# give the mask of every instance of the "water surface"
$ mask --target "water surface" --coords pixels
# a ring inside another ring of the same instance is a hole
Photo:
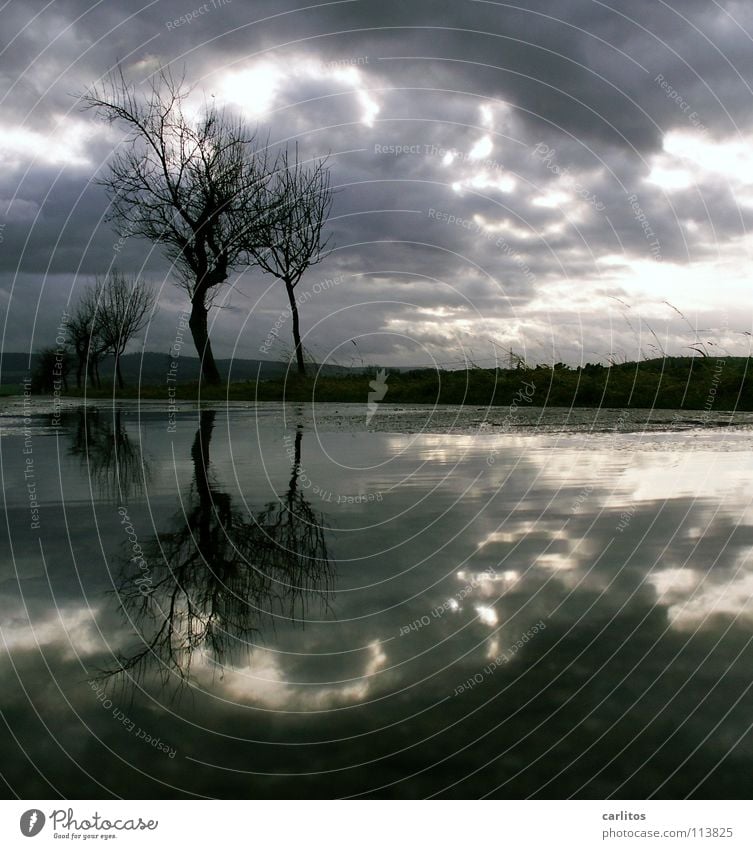
[[[359,405],[245,405],[200,411],[181,407],[174,429],[158,405],[67,411],[56,429],[43,409],[7,404],[0,422],[5,522],[0,580],[3,774],[10,794],[31,797],[281,796],[498,797],[747,797],[751,795],[753,526],[751,416],[602,411],[499,410],[384,406],[368,425]]]

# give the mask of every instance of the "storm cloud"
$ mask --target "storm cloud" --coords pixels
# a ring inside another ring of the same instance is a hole
[[[106,219],[108,201],[99,183],[122,136],[80,109],[80,96],[118,63],[138,83],[165,66],[184,74],[200,98],[213,98],[242,114],[274,147],[297,143],[305,156],[329,156],[336,193],[330,228],[334,250],[299,285],[308,295],[301,312],[306,346],[319,360],[358,358],[388,365],[494,361],[498,351],[511,347],[532,362],[580,362],[684,352],[700,338],[732,354],[747,354],[751,322],[749,229],[753,204],[751,9],[742,2],[631,3],[539,0],[518,5],[480,0],[456,2],[350,0],[298,7],[291,3],[223,0],[104,4],[64,0],[50,4],[12,2],[3,7],[0,46],[0,298],[4,306],[3,351],[29,351],[51,343],[62,312],[95,277],[113,267],[151,279],[159,289],[162,309],[141,344],[148,350],[166,349],[185,300],[169,265],[153,245],[118,236]],[[255,357],[277,318],[287,310],[284,292],[252,267],[221,291],[212,318],[217,355]]]

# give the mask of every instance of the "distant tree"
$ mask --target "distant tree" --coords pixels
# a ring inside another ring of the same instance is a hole
[[[156,297],[148,285],[142,280],[113,271],[109,276],[100,279],[81,296],[75,310],[67,321],[67,338],[77,358],[76,379],[77,387],[81,387],[83,378],[90,377],[95,388],[100,386],[99,367],[103,358],[109,355],[114,357],[115,374],[119,388],[124,386],[120,359],[130,341],[145,327],[154,311]]]
[[[147,324],[154,312],[156,301],[155,293],[142,279],[128,277],[120,272],[114,272],[102,280],[98,281],[94,292],[96,299],[95,333],[105,354],[111,354],[115,361],[114,369],[119,388],[123,388],[124,384],[121,368],[121,358],[128,344]]]
[[[256,262],[262,269],[284,283],[291,310],[293,339],[299,376],[305,376],[305,364],[300,332],[299,315],[295,289],[307,269],[324,259],[329,239],[324,237],[323,229],[333,204],[327,160],[319,160],[310,165],[299,162],[297,147],[291,162],[287,151],[281,155],[275,181],[270,188],[271,196],[266,206],[277,208],[276,214],[266,218],[259,243],[253,252]]]
[[[187,291],[191,302],[189,325],[201,362],[203,378],[211,385],[221,382],[209,339],[207,314],[217,287],[226,282],[232,271],[253,263],[253,251],[258,245],[260,226],[273,211],[276,196],[267,189],[275,166],[270,167],[266,149],[245,125],[210,103],[196,122],[185,115],[184,104],[190,92],[183,82],[164,70],[154,77],[145,97],[118,71],[100,86],[90,90],[83,98],[85,108],[94,109],[103,119],[126,128],[128,136],[115,155],[107,177],[102,180],[111,201],[110,220],[116,222],[122,235],[138,235],[161,245],[179,273],[179,285]]]
[[[95,387],[99,387],[99,364],[104,353],[105,347],[99,336],[97,320],[97,299],[93,289],[89,289],[81,297],[74,311],[67,319],[66,328],[68,342],[76,358],[76,386],[80,389],[88,376],[92,382]]]

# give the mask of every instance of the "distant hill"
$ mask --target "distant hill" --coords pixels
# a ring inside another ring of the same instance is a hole
[[[165,382],[170,360],[167,354],[147,352],[142,355],[136,353],[124,355],[120,362],[126,384],[161,384]],[[235,359],[217,359],[217,366],[224,380],[230,375],[231,381],[264,380],[282,377],[288,369],[287,364],[282,362],[239,358]],[[0,354],[0,386],[18,386],[29,374],[29,354],[12,352]],[[188,383],[197,381],[200,371],[198,357],[180,355],[177,383]],[[362,373],[362,368],[353,369],[332,365],[325,365],[321,367],[323,375],[332,376]],[[100,368],[101,378],[106,381],[112,380],[114,360],[108,357]],[[69,377],[69,383],[75,386],[75,370]],[[35,367],[37,355],[32,355],[31,372]]]
[[[389,403],[435,403],[509,406],[511,413],[517,406],[637,408],[677,409],[714,411],[729,410],[753,411],[753,360],[745,357],[713,357],[696,356],[659,358],[606,366],[595,362],[573,368],[563,363],[530,367],[521,363],[516,369],[436,369],[387,368]],[[314,381],[314,366],[310,367],[308,381],[286,380],[287,365],[281,362],[242,359],[217,361],[224,385],[202,388],[202,397],[231,397],[238,400],[363,402],[373,386],[376,365],[353,368],[325,365]],[[127,386],[120,397],[164,398],[169,359],[164,353],[131,354],[123,357],[123,371]],[[2,394],[14,394],[27,373],[29,355],[12,353],[0,355]],[[200,362],[194,357],[180,357],[177,397],[189,400],[195,397]],[[111,381],[112,362],[101,369],[103,380]],[[106,394],[111,390],[104,388],[99,394]]]
[[[753,360],[745,357],[667,357],[605,366],[597,363],[572,368],[562,363],[515,369],[477,369],[448,372],[412,371],[389,378],[389,398],[391,403],[412,402],[463,404],[497,404],[530,403],[537,406],[686,409],[701,410],[753,410]],[[519,394],[524,387],[532,393],[524,401]]]
[[[388,404],[428,403],[506,406],[511,417],[518,407],[528,405],[542,407],[581,407],[698,410],[710,413],[725,410],[753,411],[753,360],[743,357],[669,357],[615,365],[587,364],[581,367],[570,367],[562,363],[510,369],[479,369],[440,371],[420,369],[396,373],[388,369]],[[254,388],[254,397],[258,400],[301,400],[362,402],[368,392],[369,375],[352,375],[323,379],[300,386],[278,379],[267,380]]]

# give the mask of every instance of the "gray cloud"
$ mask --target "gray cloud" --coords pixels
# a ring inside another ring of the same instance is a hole
[[[400,358],[385,331],[413,326],[413,346],[439,355],[454,337],[459,348],[491,326],[532,349],[536,338],[576,321],[605,339],[612,331],[598,293],[618,294],[639,309],[654,295],[653,318],[664,299],[677,301],[678,289],[650,266],[656,255],[680,277],[718,279],[717,262],[739,260],[739,277],[744,276],[753,194],[752,175],[726,168],[721,154],[717,171],[662,154],[665,134],[684,133],[707,145],[744,141],[750,128],[750,88],[746,76],[751,12],[742,4],[684,3],[680,9],[647,0],[621,8],[579,0],[530,2],[525,9],[493,3],[360,2],[297,10],[293,4],[209,2],[196,17],[185,3],[93,5],[67,0],[49,8],[34,4],[6,9],[0,75],[5,93],[0,105],[0,289],[7,311],[4,350],[28,350],[31,330],[28,308],[45,286],[33,344],[53,332],[72,283],[79,288],[114,264],[163,284],[171,272],[159,252],[130,238],[121,243],[104,219],[107,199],[93,180],[118,138],[78,109],[76,97],[120,60],[134,79],[144,78],[162,62],[186,71],[188,80],[223,98],[225,77],[265,63],[280,74],[249,82],[248,99],[271,95],[261,126],[275,145],[296,138],[308,155],[331,154],[333,181],[339,186],[331,226],[337,250],[301,286],[342,274],[349,282],[307,303],[304,322],[312,349],[325,350],[362,333],[368,355]],[[253,306],[268,284],[253,270],[243,275],[215,318],[218,353],[254,357],[270,318],[285,307],[276,290]],[[719,327],[727,300],[734,300],[741,331],[751,321],[735,287],[706,292],[695,282],[692,296],[677,306]],[[149,332],[150,344],[158,348],[181,303],[180,291],[162,287],[166,313]],[[689,174],[697,184],[675,189],[646,179],[659,167]],[[686,342],[676,316],[666,316],[672,346]],[[578,359],[591,341],[563,345],[567,357]],[[475,160],[467,156],[487,134],[490,148]],[[370,127],[363,121],[369,98],[379,109]],[[579,290],[590,292],[592,310],[577,305]],[[561,284],[562,297],[542,308],[541,303]],[[348,306],[336,322],[326,316]],[[425,312],[445,308],[450,318]],[[446,150],[460,154],[446,164]],[[633,345],[628,329],[621,345]]]

